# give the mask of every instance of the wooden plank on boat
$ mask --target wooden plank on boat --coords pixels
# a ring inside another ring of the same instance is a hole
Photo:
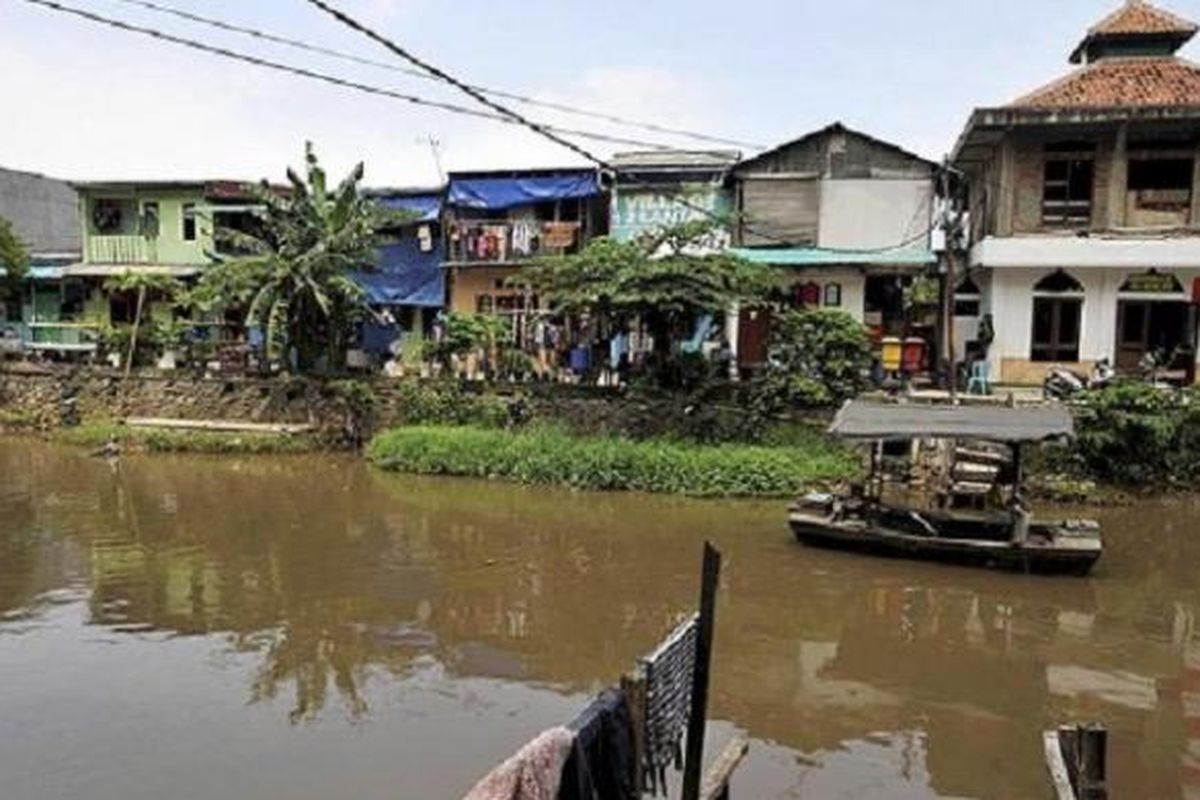
[[[734,772],[748,753],[749,747],[749,740],[744,736],[739,735],[729,742],[707,772],[704,779],[701,800],[727,800],[729,793],[729,785]]]
[[[187,430],[197,430],[218,432],[292,435],[306,433],[312,431],[312,426],[300,424],[268,423],[259,423],[231,420],[198,420],[140,417],[131,417],[124,420],[124,424],[130,427]]]

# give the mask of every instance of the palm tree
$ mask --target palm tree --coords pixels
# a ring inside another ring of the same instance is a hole
[[[310,143],[306,145],[304,178],[288,169],[289,190],[274,189],[265,180],[254,192],[261,209],[260,230],[254,233],[222,231],[252,255],[218,264],[201,281],[218,294],[237,286],[242,297],[225,297],[226,304],[248,301],[247,321],[264,329],[269,357],[277,357],[294,350],[298,370],[311,371],[323,353],[331,366],[339,366],[345,358],[345,344],[357,316],[365,311],[365,295],[350,277],[351,272],[372,267],[372,240],[378,219],[373,205],[361,195],[360,186],[364,171],[361,162],[331,192],[325,174]]]

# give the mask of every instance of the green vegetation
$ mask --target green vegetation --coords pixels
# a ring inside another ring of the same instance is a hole
[[[772,321],[770,366],[755,388],[755,405],[776,412],[798,407],[832,406],[854,396],[866,388],[873,351],[866,329],[846,312],[834,309],[816,309],[788,312],[778,315]]]
[[[411,473],[466,476],[595,490],[625,490],[705,496],[788,497],[807,487],[852,476],[857,468],[857,459],[816,433],[802,443],[795,437],[791,446],[774,448],[737,445],[708,446],[670,440],[633,441],[621,438],[575,437],[554,428],[536,428],[518,432],[470,427],[406,427],[386,431],[375,438],[368,447],[368,459],[384,469]]]
[[[0,269],[3,273],[0,277],[0,299],[4,299],[8,296],[18,296],[19,286],[26,276],[29,268],[29,256],[27,248],[18,236],[11,222],[4,217],[0,217]]]
[[[131,450],[159,453],[180,452],[210,454],[283,454],[309,452],[320,448],[320,443],[315,437],[295,435],[220,432],[133,428],[113,423],[89,423],[77,427],[58,429],[54,434],[55,440],[71,445],[90,448],[100,448],[111,440]]]
[[[416,426],[427,425],[466,425],[490,428],[500,428],[508,426],[513,421],[509,403],[494,394],[476,394],[465,391],[459,383],[447,381],[436,383],[403,382],[396,385],[398,422],[404,425]]]
[[[1174,391],[1157,388],[1140,381],[1129,381],[1084,393],[1077,402],[1075,412],[1077,438],[1070,448],[1050,452],[1050,466],[1110,483],[1132,485],[1150,489],[1194,486],[1200,477],[1200,396],[1194,390]]]
[[[372,267],[374,233],[385,222],[378,209],[359,191],[364,169],[361,163],[336,187],[328,187],[326,174],[309,143],[306,148],[304,178],[288,169],[289,189],[281,192],[264,181],[254,194],[263,211],[258,232],[224,231],[238,248],[252,255],[222,263],[207,271],[192,299],[206,311],[245,306],[247,321],[264,329],[269,355],[281,359],[294,348],[298,371],[312,371],[323,357],[331,368],[341,367],[355,320],[366,313],[365,297],[349,273]]]

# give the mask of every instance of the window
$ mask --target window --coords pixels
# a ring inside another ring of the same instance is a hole
[[[1157,159],[1130,159],[1128,167],[1127,188],[1133,195],[1137,208],[1145,210],[1166,211],[1186,211],[1191,206],[1194,160],[1185,158],[1161,158]]]
[[[840,307],[842,303],[842,288],[840,283],[829,283],[825,285],[824,294],[824,305],[827,307]]]
[[[1047,159],[1044,166],[1044,187],[1042,207],[1042,220],[1044,225],[1067,227],[1088,225],[1091,217],[1094,165],[1091,157],[1075,157],[1061,158],[1056,156]]]
[[[194,203],[184,203],[182,209],[182,236],[184,241],[192,242],[197,239],[196,207]]]
[[[160,232],[160,214],[159,203],[155,201],[150,201],[142,203],[141,229],[141,233],[144,237],[151,238],[157,238]]]
[[[1058,270],[1035,284],[1034,288],[1031,360],[1035,362],[1079,362],[1079,351],[1083,287],[1078,281],[1064,271]]]

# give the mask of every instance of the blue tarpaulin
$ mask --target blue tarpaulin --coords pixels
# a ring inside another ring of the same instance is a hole
[[[435,236],[435,247],[429,252],[421,252],[417,236],[408,234],[400,242],[376,248],[378,271],[353,273],[353,280],[366,291],[370,304],[439,308],[444,305],[445,295],[444,271],[441,265],[444,258],[443,248]]]
[[[434,194],[409,195],[399,194],[392,195],[382,194],[375,197],[375,201],[382,207],[390,211],[405,211],[413,215],[411,221],[416,223],[425,222],[435,222],[439,220],[442,207],[442,198],[440,193]]]
[[[448,204],[458,207],[488,210],[502,210],[514,207],[550,201],[590,198],[600,193],[598,174],[593,170],[582,170],[543,175],[510,177],[451,178],[449,183]]]

